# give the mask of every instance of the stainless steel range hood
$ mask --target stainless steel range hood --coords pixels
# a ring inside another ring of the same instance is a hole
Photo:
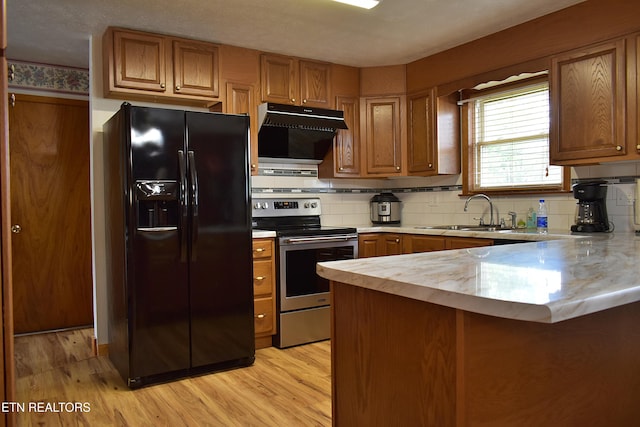
[[[258,108],[260,129],[258,136],[258,153],[260,162],[285,162],[308,163],[320,163],[333,143],[333,139],[338,129],[347,129],[342,111],[271,103],[263,103]]]

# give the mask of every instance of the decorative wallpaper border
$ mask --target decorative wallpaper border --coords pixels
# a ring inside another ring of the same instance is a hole
[[[89,95],[89,70],[85,69],[62,66],[58,66],[9,60],[9,66],[13,66],[15,70],[13,79],[9,83],[9,88],[35,89],[43,91],[83,95]]]

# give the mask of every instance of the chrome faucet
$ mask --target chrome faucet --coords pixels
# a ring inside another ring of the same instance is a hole
[[[488,196],[484,194],[476,194],[467,198],[464,208],[465,213],[467,211],[469,202],[473,199],[478,198],[483,198],[489,203],[490,209],[490,224],[488,224],[492,226],[494,225],[493,210],[493,205],[492,201],[489,196]]]

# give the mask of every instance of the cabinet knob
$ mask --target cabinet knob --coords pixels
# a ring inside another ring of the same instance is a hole
[[[180,91],[181,89],[180,85],[177,85],[176,87],[176,91]]]
[[[256,314],[255,317],[259,319],[262,319],[266,317],[266,314],[262,313],[258,314]]]
[[[293,97],[291,100],[292,103],[295,103],[296,101],[295,97],[294,99]]]
[[[398,239],[397,237],[395,240],[395,243],[399,243],[400,241],[399,237]]]
[[[343,171],[345,169],[343,167],[339,167],[338,169],[339,171]]]
[[[616,147],[616,151],[622,151],[622,146],[618,145]]]
[[[261,281],[265,279],[267,277],[263,276],[258,276],[254,278],[254,280],[258,280]]]
[[[19,234],[21,231],[21,226],[17,224],[15,224],[11,226],[11,229],[12,233]]]
[[[302,101],[303,104],[306,104],[307,102],[306,98],[305,100],[304,98]]]
[[[165,83],[161,83],[160,86],[163,90],[166,86]]]
[[[431,163],[429,163],[428,166],[429,168],[433,168],[433,164]]]
[[[636,146],[636,150],[640,151],[640,144],[639,144],[637,145]]]
[[[262,248],[256,248],[254,251],[259,253],[264,251],[266,249]]]
[[[396,171],[400,171],[401,167],[400,169],[400,166],[397,166],[395,167]]]

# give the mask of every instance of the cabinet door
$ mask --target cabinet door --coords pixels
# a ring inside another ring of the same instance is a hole
[[[245,84],[231,82],[227,82],[226,89],[226,112],[233,114],[248,114],[250,117],[250,166],[252,175],[257,175],[258,171],[258,141],[257,110],[255,90],[254,86]]]
[[[632,71],[628,74],[634,78],[627,82],[627,92],[630,99],[631,105],[628,106],[630,113],[629,119],[632,124],[628,129],[629,133],[627,136],[628,140],[628,151],[632,152],[637,155],[640,154],[640,33],[633,37],[633,43],[630,43],[630,62],[627,67]]]
[[[347,125],[348,129],[344,129],[338,130],[335,140],[334,149],[334,159],[335,169],[334,173],[336,176],[347,175],[360,175],[360,147],[359,126],[360,122],[359,111],[359,99],[356,97],[342,97],[340,96],[336,98],[336,108],[344,112],[344,118]]]
[[[330,91],[331,87],[331,65],[326,63],[322,63],[307,61],[299,61],[300,83],[300,101],[302,105],[324,108],[333,108],[331,95]]]
[[[404,253],[416,253],[423,252],[438,251],[446,249],[446,239],[440,236],[418,235],[405,235],[404,237]]]
[[[550,77],[551,117],[550,153],[551,161],[560,164],[572,164],[572,160],[593,160],[603,157],[622,156],[626,154],[626,122],[626,76],[625,39],[573,51],[553,58]]]
[[[464,237],[460,238],[454,237],[448,237],[446,240],[446,249],[460,249],[476,247],[490,246],[494,244],[492,239],[468,238]]]
[[[261,94],[262,102],[271,102],[285,104],[293,104],[297,103],[298,83],[297,61],[292,58],[288,57],[273,55],[261,55]]]
[[[433,127],[434,119],[432,91],[408,97],[408,171],[409,173],[430,172],[436,172],[436,163],[437,159],[436,154],[435,133]]]
[[[164,93],[166,89],[166,47],[167,39],[162,36],[117,30],[113,34],[113,58],[114,86],[121,88],[137,89]]]
[[[403,236],[399,234],[391,234],[383,233],[381,236],[381,240],[380,255],[397,255],[403,253]]]
[[[358,257],[363,258],[374,257],[379,255],[378,251],[378,247],[380,238],[380,234],[360,234],[358,244]]]
[[[186,95],[201,96],[211,98],[216,98],[219,96],[218,77],[218,59],[219,55],[217,46],[207,43],[192,41],[174,40],[173,45],[174,81],[173,93],[181,95]]]
[[[365,98],[365,141],[366,174],[386,176],[391,175],[398,175],[401,171],[401,160],[400,97],[386,97],[382,98]]]

